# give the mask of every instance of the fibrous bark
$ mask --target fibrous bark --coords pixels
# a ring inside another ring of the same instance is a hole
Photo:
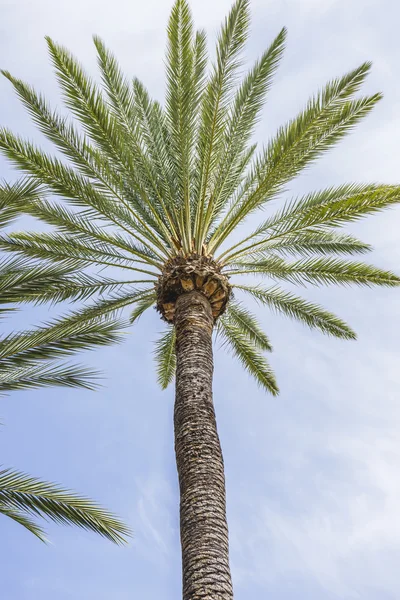
[[[211,304],[204,294],[195,290],[181,294],[177,299],[174,320],[176,331],[176,352],[177,360],[175,409],[174,413],[175,447],[180,489],[180,519],[183,579],[183,600],[232,600],[233,596],[229,560],[224,469],[223,459],[217,429],[212,394],[213,361],[212,346],[212,331],[214,321]]]
[[[214,321],[223,313],[230,297],[231,289],[228,279],[221,271],[221,266],[210,257],[197,254],[193,254],[185,257],[177,256],[171,259],[165,264],[157,285],[157,309],[166,321],[170,322],[174,321],[177,299],[184,293],[196,290],[205,296],[210,302]]]

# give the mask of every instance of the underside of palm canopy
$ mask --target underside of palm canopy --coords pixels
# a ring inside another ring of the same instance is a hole
[[[210,302],[213,316],[215,321],[225,310],[232,290],[227,277],[223,274],[220,266],[212,258],[191,253],[188,257],[176,257],[165,264],[161,275],[158,280],[156,289],[157,297],[157,309],[166,321],[173,323],[174,319],[176,301],[181,294],[195,290],[203,294]]]
[[[283,29],[240,81],[249,26],[249,0],[236,0],[218,35],[215,58],[209,65],[205,32],[195,30],[187,0],[176,0],[169,20],[166,62],[166,95],[164,103],[152,99],[141,81],[124,76],[115,58],[98,37],[94,39],[102,81],[98,86],[69,51],[48,38],[49,53],[70,119],[58,113],[31,86],[4,71],[41,133],[55,145],[59,155],[51,155],[5,128],[0,129],[0,149],[27,178],[31,189],[24,197],[24,211],[53,227],[51,233],[16,233],[0,237],[0,248],[19,257],[26,264],[50,268],[49,284],[41,289],[27,289],[20,294],[20,301],[84,301],[86,305],[79,315],[83,322],[130,306],[132,322],[154,305],[169,325],[173,323],[176,297],[194,287],[211,299],[216,329],[247,370],[267,389],[275,394],[278,388],[264,353],[272,348],[253,314],[239,301],[251,296],[263,306],[331,335],[349,340],[356,336],[350,327],[334,314],[276,285],[280,282],[304,285],[399,285],[398,276],[353,258],[371,251],[371,247],[351,234],[339,232],[341,227],[400,201],[400,187],[395,185],[349,183],[299,196],[287,197],[291,181],[339,142],[373,109],[382,95],[357,95],[372,66],[367,62],[328,83],[310,98],[306,106],[258,149],[252,137],[284,49],[287,30]],[[174,330],[170,326],[159,340],[156,353],[160,383],[165,387],[174,375]],[[247,219],[264,208],[254,231]]]

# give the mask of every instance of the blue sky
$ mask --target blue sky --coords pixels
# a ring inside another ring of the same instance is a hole
[[[399,355],[400,307],[398,290],[327,289],[303,291],[307,298],[320,301],[349,321],[359,334],[358,342],[337,342],[256,308],[274,346],[271,362],[277,373],[282,393],[277,399],[266,396],[222,349],[216,354],[215,404],[225,458],[233,577],[237,600],[273,598],[277,600],[394,600],[399,597],[400,527],[400,446]],[[155,382],[151,345],[162,326],[152,310],[130,331],[124,344],[89,354],[86,361],[106,372],[105,388],[97,393],[53,389],[19,393],[2,400],[1,462],[61,483],[93,497],[125,518],[136,534],[128,549],[119,549],[93,535],[71,529],[48,526],[52,546],[44,546],[18,526],[1,518],[2,597],[12,600],[124,600],[136,598],[173,600],[180,595],[180,566],[177,483],[173,451],[172,424],[173,388],[161,393]],[[287,50],[256,135],[261,143],[304,105],[308,97],[329,79],[369,59],[375,64],[365,90],[384,92],[384,99],[358,130],[293,183],[294,194],[348,181],[398,182],[400,115],[398,12],[392,1],[330,0],[254,0],[252,33],[245,58],[250,62],[262,52],[283,25],[289,27]],[[1,65],[47,94],[57,106],[60,102],[43,38],[47,34],[72,49],[93,73],[96,69],[91,34],[98,33],[118,56],[127,75],[140,77],[159,100],[164,96],[163,60],[166,22],[171,5],[169,1],[41,0],[3,0],[0,28]],[[400,208],[350,227],[375,247],[374,263],[399,271],[400,247],[399,242]],[[40,141],[6,80],[0,82],[1,124]],[[211,41],[231,1],[192,0],[196,23],[208,29]],[[14,329],[35,323],[38,313],[27,309],[10,323]],[[0,160],[0,176],[15,177],[4,159]]]

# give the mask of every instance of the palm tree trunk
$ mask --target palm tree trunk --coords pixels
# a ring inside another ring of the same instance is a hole
[[[176,395],[174,416],[175,438],[175,448],[180,488],[180,523],[182,554],[183,586],[183,600],[232,600],[233,594],[229,563],[228,534],[226,515],[225,484],[223,459],[216,424],[212,395],[213,358],[212,351],[212,340],[213,318],[210,304],[204,295],[195,290],[181,295],[177,300],[175,317],[177,366],[176,375]]]

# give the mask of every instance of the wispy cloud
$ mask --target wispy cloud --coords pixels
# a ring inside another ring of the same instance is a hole
[[[176,499],[171,483],[166,480],[161,473],[153,473],[145,478],[136,480],[136,486],[138,494],[136,509],[132,516],[135,521],[139,520],[140,538],[137,543],[140,548],[140,553],[145,552],[150,560],[159,568],[162,564],[172,569],[176,556],[171,556],[179,531],[178,527]]]

